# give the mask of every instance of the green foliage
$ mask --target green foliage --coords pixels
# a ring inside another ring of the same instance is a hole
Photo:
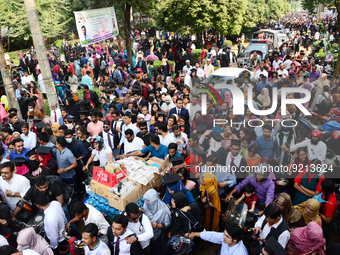
[[[233,45],[232,41],[228,40],[224,41],[224,44],[228,46],[232,46]]]
[[[194,62],[198,61],[198,58],[200,54],[202,51],[201,49],[196,49],[194,50],[193,51],[193,56]]]
[[[251,28],[255,27],[257,25],[265,22],[266,20],[266,7],[265,0],[248,0],[247,2],[247,6],[244,17],[244,27]]]
[[[313,44],[313,48],[316,48],[317,46],[321,41],[315,41]]]
[[[225,34],[238,34],[242,28],[243,20],[243,16],[245,12],[246,4],[246,0],[235,1],[231,0],[195,0],[189,1],[169,0],[165,0],[159,2],[156,6],[155,10],[153,13],[157,26],[165,30],[177,32],[180,32],[184,35],[192,34],[201,32],[212,27],[216,28],[218,33]]]
[[[284,1],[278,0],[266,0],[266,18],[269,19],[277,19],[281,18],[283,13],[284,13]]]
[[[291,3],[290,3],[286,1],[284,1],[284,14],[287,14],[291,12]]]
[[[320,61],[324,61],[326,56],[326,53],[322,52],[320,53],[316,53],[315,56],[317,56]]]
[[[154,68],[158,68],[162,66],[162,61],[160,60],[156,61],[154,61]],[[174,61],[170,61],[168,60],[170,64],[171,64],[174,69],[175,66],[175,62]]]
[[[36,0],[36,7],[39,17],[40,24],[45,38],[54,38],[65,32],[71,19],[70,15],[71,11],[69,7],[69,0]],[[0,0],[0,22],[1,26],[9,28],[9,35],[12,37],[17,37],[22,36],[27,40],[31,35],[28,21],[26,13],[24,4],[24,0]]]

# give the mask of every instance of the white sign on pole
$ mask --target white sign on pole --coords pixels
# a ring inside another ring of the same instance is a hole
[[[119,34],[117,21],[115,12],[114,7],[105,8],[75,12],[74,11],[76,23],[78,33],[80,40],[82,46],[86,46],[94,43],[99,42],[117,35]]]

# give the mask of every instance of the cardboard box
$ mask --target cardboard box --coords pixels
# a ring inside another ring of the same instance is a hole
[[[105,167],[105,171],[109,172],[110,173],[117,173],[121,171],[122,170],[120,164],[116,163],[109,163],[111,164],[107,164]]]
[[[146,163],[148,165],[150,165],[157,164],[158,166],[159,167],[163,166],[161,165],[166,161],[156,157],[153,157],[149,159]]]
[[[142,191],[144,195],[149,189],[153,189],[154,188],[161,184],[161,175],[154,173],[154,175],[153,179],[150,180],[147,185],[141,185],[142,187]]]
[[[99,167],[94,167],[93,170],[93,180],[97,181],[109,187],[113,187],[115,184],[119,183],[119,181],[125,178],[127,173],[126,169],[121,171],[117,173],[110,173]]]
[[[91,191],[107,199],[108,199],[108,196],[110,187],[107,186],[96,181],[92,180],[91,181]]]
[[[129,194],[124,197],[123,198],[114,193],[108,193],[108,197],[109,205],[121,211],[124,211],[127,204],[131,202],[136,202],[143,196],[142,189],[141,185],[136,183],[135,182],[135,187]]]

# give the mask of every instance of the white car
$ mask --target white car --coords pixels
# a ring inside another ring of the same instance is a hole
[[[223,67],[218,69],[211,74],[208,78],[203,81],[203,83],[208,84],[226,84],[228,80],[233,80],[236,78],[250,78],[252,81],[254,78],[254,73],[246,69],[242,68]]]

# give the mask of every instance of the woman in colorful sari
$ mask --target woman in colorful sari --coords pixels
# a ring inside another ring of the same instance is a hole
[[[220,199],[218,192],[217,179],[215,175],[209,172],[207,172],[202,175],[200,186],[200,190],[202,201],[205,207],[204,209],[204,213],[203,228],[207,231],[218,231],[219,222],[221,210],[221,206]],[[208,248],[209,244],[205,243],[201,250],[204,250]]]
[[[33,81],[31,81],[29,88],[30,89],[30,93],[34,95],[38,98],[35,102],[36,102],[35,107],[35,109],[40,110],[42,114],[45,114],[44,107],[45,109],[45,103],[43,99],[43,97],[38,88],[35,82]]]
[[[58,74],[54,73],[53,74],[53,78],[56,90],[57,90],[57,93],[62,100],[64,100],[65,94],[64,89],[64,85],[62,83],[61,79],[60,79]]]
[[[315,222],[319,224],[319,226],[322,226],[322,221],[319,215],[320,203],[315,199],[310,199],[294,207],[301,213],[306,225],[309,223],[314,221]]]

